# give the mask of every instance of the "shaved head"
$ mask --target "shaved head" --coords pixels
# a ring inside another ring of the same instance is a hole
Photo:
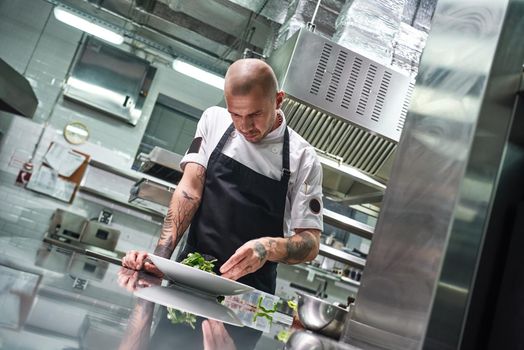
[[[278,91],[278,84],[274,73],[270,66],[262,60],[256,59],[242,59],[233,63],[229,68],[225,77],[224,94],[228,111],[232,118],[233,123],[236,129],[247,141],[255,143],[260,142],[263,138],[280,125],[282,118],[277,118],[278,112],[283,102],[285,95],[283,91]]]
[[[273,100],[274,100],[278,91],[278,83],[275,75],[271,67],[262,60],[250,58],[248,59],[241,59],[236,61],[231,65],[226,73],[224,91],[226,95],[237,96],[243,96],[251,93],[254,89],[259,88],[262,92]]]

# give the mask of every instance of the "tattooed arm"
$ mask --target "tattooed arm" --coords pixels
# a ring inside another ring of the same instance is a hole
[[[193,163],[188,163],[185,168],[183,176],[176,188],[172,196],[169,208],[163,224],[160,237],[154,252],[154,254],[167,258],[170,258],[176,246],[184,234],[200,204],[200,202],[203,191],[205,179],[205,168],[199,164]],[[159,272],[151,263],[147,261],[147,252],[129,251],[122,260],[122,265],[129,268],[139,270],[144,266],[147,271],[159,274]]]
[[[250,241],[241,246],[220,269],[223,277],[229,278],[235,280],[247,274],[254,272],[264,265],[266,261],[280,262],[290,264],[296,264],[312,260],[318,255],[320,239],[320,230],[314,229],[295,229],[295,233],[292,237],[282,238],[265,237]]]
[[[127,327],[118,349],[121,350],[147,350],[149,346],[150,333],[155,303],[138,298],[136,301],[135,306],[129,318]]]
[[[203,190],[205,179],[205,168],[199,164],[193,163],[188,163],[185,168],[183,176],[172,197],[169,208],[162,227],[162,231],[154,253],[155,254],[166,258],[170,258],[175,248],[190,224],[193,217],[199,206]]]

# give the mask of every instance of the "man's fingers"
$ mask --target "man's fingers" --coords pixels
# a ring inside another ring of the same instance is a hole
[[[147,253],[145,252],[141,252],[137,254],[136,260],[137,268],[138,270],[142,269],[144,261],[147,257]]]
[[[247,258],[241,261],[241,262],[230,269],[225,273],[221,275],[222,277],[234,280],[236,280],[254,271],[254,270],[251,265],[247,262]]]
[[[224,263],[220,269],[221,274],[226,272],[234,266],[238,264],[246,257],[247,253],[247,251],[241,247]]]
[[[164,274],[151,262],[147,260],[144,263],[144,270],[149,273],[157,277],[162,278]]]
[[[143,266],[144,262],[147,257],[147,252],[139,252],[134,250],[130,250],[122,259],[122,266],[132,269],[136,270],[140,270]]]
[[[130,268],[135,269],[135,264],[136,256],[138,252],[133,250],[129,251],[123,258],[123,266]]]
[[[206,320],[202,322],[203,343],[204,347],[205,350],[211,350],[216,349],[215,342],[214,343],[215,338],[208,320]]]

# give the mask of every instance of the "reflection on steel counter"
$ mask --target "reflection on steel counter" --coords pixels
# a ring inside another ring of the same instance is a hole
[[[161,280],[143,273],[121,268],[119,275],[119,285],[133,291],[138,298],[132,313],[125,336],[121,344],[120,349],[136,349],[140,348],[155,349],[171,349],[175,348],[192,349],[253,349],[256,345],[263,332],[267,332],[270,328],[277,327],[288,329],[292,322],[292,316],[280,314],[277,304],[279,298],[259,291],[247,293],[240,295],[228,296],[220,303],[213,297],[177,285],[161,286]],[[149,343],[145,345],[143,337],[149,333],[155,303],[163,306],[160,312],[160,319]],[[261,310],[272,309],[271,315],[262,315]],[[142,347],[134,347],[137,343]]]

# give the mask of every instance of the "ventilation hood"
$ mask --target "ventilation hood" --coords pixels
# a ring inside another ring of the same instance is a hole
[[[273,53],[267,62],[273,67],[281,88],[287,95],[282,107],[289,126],[303,137],[317,149],[324,171],[324,194],[337,201],[342,201],[349,205],[367,203],[377,203],[381,201],[389,171],[388,170],[401,134],[413,87],[408,76],[398,72],[303,28]]]
[[[25,77],[19,73],[3,60],[0,57],[0,110],[1,110],[31,118],[36,110],[38,103],[35,93]]]

